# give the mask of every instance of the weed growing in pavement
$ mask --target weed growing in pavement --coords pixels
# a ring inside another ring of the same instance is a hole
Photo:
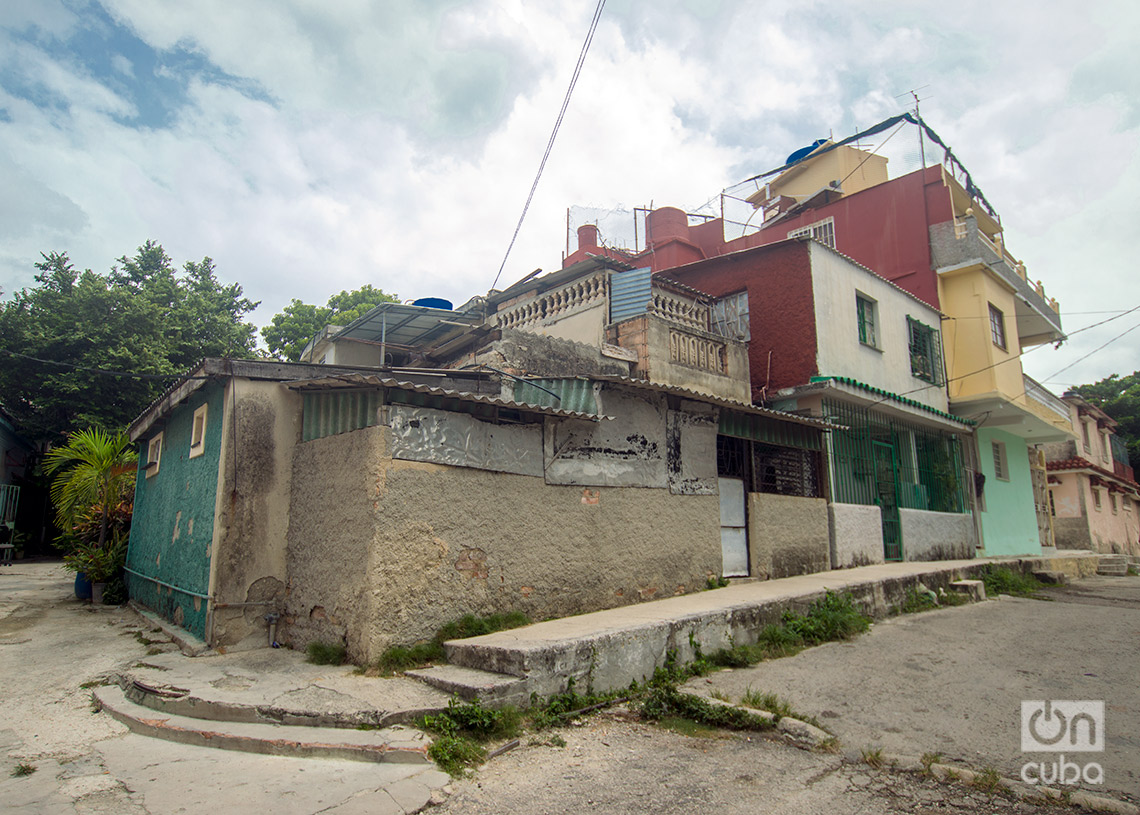
[[[443,642],[453,639],[463,639],[529,625],[531,621],[523,612],[513,611],[484,617],[468,614],[441,627],[430,640],[407,646],[393,646],[382,653],[372,666],[380,675],[387,675],[446,660]]]
[[[729,585],[729,579],[723,576],[712,577],[710,576],[707,581],[706,586],[706,590],[711,590],[724,587]]]
[[[1034,597],[1043,588],[1043,584],[1031,575],[1026,575],[1003,566],[988,564],[983,569],[980,576],[984,583],[987,596],[995,596],[999,594],[1027,597]]]
[[[707,726],[734,730],[759,731],[772,729],[776,726],[772,721],[739,708],[715,705],[697,696],[681,692],[672,682],[652,685],[640,704],[640,713],[644,718],[655,721],[677,717],[688,719]]]
[[[1000,791],[1002,787],[1000,774],[992,767],[988,767],[975,774],[971,784],[975,788],[992,795]]]
[[[915,587],[912,587],[907,590],[903,600],[899,605],[894,607],[892,611],[899,614],[906,614],[917,613],[938,608],[939,604],[927,593]]]
[[[731,702],[731,698],[727,694],[723,692],[718,689],[712,689],[709,694],[711,698],[715,699],[719,701],[727,702]]]
[[[926,752],[921,756],[920,761],[923,766],[923,773],[926,775],[930,775],[932,771],[931,769],[933,765],[941,761],[942,757],[942,753],[932,752]]]
[[[527,743],[531,746],[541,746],[557,748],[565,748],[567,744],[566,740],[561,736],[557,734],[553,734],[545,739],[533,739]]]
[[[881,748],[863,748],[861,751],[861,757],[864,763],[876,769],[880,769],[885,766],[885,759]]]
[[[964,592],[954,591],[944,591],[940,590],[939,599],[940,604],[944,606],[953,606],[953,607],[965,605],[971,602],[970,596]]]
[[[347,658],[347,649],[342,643],[328,643],[320,641],[316,641],[308,644],[306,648],[306,661],[312,664],[323,665],[343,665]]]
[[[815,749],[820,752],[835,754],[840,753],[842,745],[837,736],[830,736],[816,745]]]
[[[624,696],[619,691],[600,694],[592,693],[580,694],[576,692],[574,683],[571,679],[565,692],[541,699],[536,694],[532,694],[530,708],[525,712],[530,725],[536,732],[565,725],[568,721],[589,709],[598,709]]]
[[[481,743],[500,738],[512,738],[518,731],[521,720],[520,712],[514,707],[495,709],[486,708],[478,700],[464,703],[452,698],[447,709],[439,713],[420,717],[416,725],[437,735],[428,753],[441,769],[453,776],[463,776],[468,768],[480,763],[486,755]]]
[[[89,689],[97,687],[108,686],[114,684],[110,678],[106,677],[102,677],[97,679],[86,682],[79,685],[79,689]]]
[[[754,709],[763,710],[773,714],[777,721],[785,716],[793,717],[793,712],[789,704],[774,693],[762,693],[749,688],[742,697],[741,704]]]
[[[15,767],[11,773],[11,777],[26,777],[31,775],[37,770],[36,766],[28,763],[20,763]]]

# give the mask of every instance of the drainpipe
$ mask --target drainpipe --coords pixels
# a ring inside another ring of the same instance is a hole
[[[268,645],[272,648],[279,648],[280,646],[276,639],[277,624],[280,616],[277,612],[270,612],[263,616],[268,625]]]

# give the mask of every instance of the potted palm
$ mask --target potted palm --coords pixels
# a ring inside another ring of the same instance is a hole
[[[51,494],[60,528],[66,530],[58,542],[65,551],[64,566],[77,572],[77,597],[81,575],[92,584],[103,583],[117,575],[124,562],[135,480],[137,456],[125,434],[109,434],[97,427],[71,434],[66,445],[48,451],[44,460],[44,472],[53,476]],[[93,602],[100,603],[102,599],[93,597]]]

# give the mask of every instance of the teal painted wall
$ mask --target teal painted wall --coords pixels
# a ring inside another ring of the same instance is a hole
[[[164,426],[154,428],[146,438],[140,439],[138,476],[127,562],[128,569],[177,588],[162,587],[140,576],[128,574],[131,598],[198,636],[205,639],[207,601],[176,589],[203,595],[208,593],[224,402],[224,386],[212,383],[205,385],[171,413]],[[203,455],[190,459],[191,434],[194,412],[204,403],[208,405]],[[149,442],[160,430],[165,434],[158,472],[148,478],[144,467]]]
[[[1004,431],[982,427],[977,430],[978,450],[982,471],[985,476],[985,498],[986,510],[981,515],[984,546],[986,556],[1013,555],[1041,555],[1041,550],[1033,499],[1032,484],[1028,456],[1028,446],[1022,438]],[[1010,477],[1008,481],[999,480],[995,475],[992,445],[994,441],[1005,443]]]

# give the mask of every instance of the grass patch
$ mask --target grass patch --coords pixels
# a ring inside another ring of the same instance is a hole
[[[955,607],[965,605],[971,602],[970,596],[964,592],[954,591],[947,591],[940,593],[939,602],[944,606]]]
[[[777,721],[785,716],[793,717],[793,711],[789,704],[774,693],[762,693],[749,688],[742,698],[741,704],[754,709],[766,711],[775,715]]]
[[[543,746],[555,748],[565,748],[567,744],[566,740],[561,736],[557,734],[553,734],[545,739],[540,740],[536,739],[530,741],[528,745],[535,746]]]
[[[683,718],[709,727],[733,730],[760,731],[773,729],[776,725],[769,720],[739,708],[715,705],[697,696],[680,692],[673,684],[663,683],[649,688],[640,706],[640,714],[646,719],[659,722],[666,719]]]
[[[655,721],[658,726],[684,736],[695,738],[719,738],[723,736],[720,731],[691,719],[677,716],[667,716]]]
[[[441,769],[456,777],[465,775],[468,769],[482,762],[487,754],[481,744],[494,739],[509,739],[518,733],[521,717],[517,709],[510,707],[495,709],[486,708],[477,700],[464,704],[453,697],[447,709],[437,714],[421,716],[416,725],[436,735],[435,739],[428,753]]]
[[[712,666],[737,668],[748,666],[764,660],[794,655],[804,648],[829,641],[849,639],[869,629],[870,619],[859,610],[851,594],[828,591],[812,603],[805,615],[788,609],[782,616],[780,623],[768,624],[759,632],[756,643],[752,645],[736,645],[728,649],[721,649],[709,655],[707,659]]]
[[[26,777],[31,775],[37,771],[36,766],[28,763],[20,763],[12,770],[11,775],[13,777]]]
[[[104,677],[97,679],[82,683],[79,686],[80,689],[91,689],[96,687],[109,686],[114,684],[109,678]]]
[[[312,664],[323,665],[343,665],[347,658],[347,651],[344,645],[340,643],[329,643],[317,641],[308,644],[306,648],[306,661]]]
[[[833,754],[837,754],[841,751],[842,745],[838,737],[832,735],[817,744],[815,749],[820,752]]]
[[[895,609],[897,613],[904,614],[917,613],[934,609],[939,607],[939,603],[928,593],[916,587],[912,587],[907,590],[903,600]]]
[[[881,748],[863,748],[861,751],[861,757],[864,763],[875,769],[880,769],[885,766],[886,761],[883,756],[883,752]]]
[[[384,651],[372,666],[380,675],[387,675],[444,661],[445,657],[444,642],[453,639],[463,639],[529,625],[531,620],[523,612],[513,611],[481,617],[469,614],[446,624],[438,630],[431,640],[421,642],[408,646],[393,646]]]
[[[924,768],[923,772],[927,775],[931,775],[931,769],[933,765],[940,762],[942,758],[941,753],[933,752],[926,752],[921,756],[920,761]]]
[[[995,596],[999,594],[1026,597],[1035,597],[1044,585],[1031,575],[1026,575],[1003,566],[989,564],[983,569],[980,576],[984,583],[987,596]]]
[[[1001,790],[1002,786],[1001,781],[1001,777],[997,771],[993,767],[988,767],[977,773],[976,773],[971,783],[973,787],[991,795],[995,794]]]

